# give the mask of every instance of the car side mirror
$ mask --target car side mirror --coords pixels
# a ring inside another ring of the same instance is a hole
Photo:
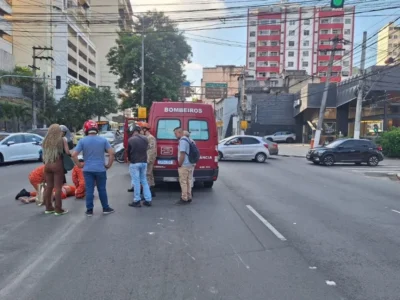
[[[11,146],[12,145],[16,143],[13,141],[8,141],[7,144],[7,146]]]

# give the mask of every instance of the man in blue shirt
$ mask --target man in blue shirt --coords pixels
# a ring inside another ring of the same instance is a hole
[[[114,153],[113,149],[106,138],[97,135],[98,133],[98,127],[96,122],[92,121],[87,121],[84,125],[84,131],[86,136],[78,142],[78,144],[75,149],[72,156],[76,165],[81,168],[83,168],[86,188],[86,205],[87,209],[86,214],[88,216],[93,216],[93,210],[94,188],[96,183],[103,210],[103,214],[109,214],[115,211],[108,205],[108,199],[106,187],[107,175],[106,171],[112,166],[114,159]],[[85,162],[84,165],[78,161],[78,156],[82,151]],[[107,164],[105,164],[105,152],[109,153],[109,159]]]

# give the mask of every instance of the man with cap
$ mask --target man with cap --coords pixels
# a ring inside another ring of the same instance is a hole
[[[129,169],[134,189],[134,195],[133,202],[128,205],[134,207],[141,207],[141,198],[140,191],[142,186],[144,198],[145,198],[144,205],[147,206],[152,206],[152,197],[146,175],[147,173],[147,152],[149,144],[148,139],[144,136],[140,134],[141,129],[138,125],[133,128],[133,135],[129,138],[128,143],[128,158],[130,162]]]

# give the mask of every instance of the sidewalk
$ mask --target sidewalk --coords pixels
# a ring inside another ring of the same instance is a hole
[[[280,144],[278,145],[279,151],[279,156],[299,157],[305,158],[305,157],[307,153],[310,148],[310,144]]]

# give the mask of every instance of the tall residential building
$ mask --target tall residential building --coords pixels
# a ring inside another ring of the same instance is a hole
[[[335,60],[331,76],[331,82],[338,82],[352,75],[353,60],[352,53],[354,34],[354,6],[349,6],[342,9],[332,9],[328,7],[303,7],[297,4],[284,3],[276,5],[248,10],[247,55],[247,67],[249,74],[260,80],[268,79],[272,82],[285,70],[305,70],[307,74],[320,77],[321,83],[326,80],[329,58],[329,53],[324,53],[318,50],[331,49],[332,45],[331,39],[338,36],[349,41],[346,45],[339,44],[337,49],[344,49],[343,53],[338,53],[334,58]]]
[[[390,57],[394,58],[399,57],[400,53],[400,27],[392,23],[389,23],[382,28],[378,33],[377,54],[377,60],[376,65],[386,65],[386,60]]]
[[[14,67],[14,63],[12,42],[13,38],[12,28],[12,24],[10,21],[12,15],[12,11],[11,0],[0,0],[0,70],[11,71]]]
[[[35,55],[43,58],[36,59],[36,66],[41,69],[36,71],[39,76],[45,73],[46,77],[50,78],[51,86],[55,87],[56,76],[61,76],[61,89],[53,89],[57,101],[64,95],[68,80],[72,80],[85,85],[94,86],[98,85],[98,75],[96,71],[96,46],[90,39],[90,0],[53,0],[50,6],[47,0],[35,0],[35,4],[22,0],[13,0],[13,29],[14,35],[13,40],[15,63],[20,66],[33,66],[33,47],[53,48],[53,50],[36,50]]]

